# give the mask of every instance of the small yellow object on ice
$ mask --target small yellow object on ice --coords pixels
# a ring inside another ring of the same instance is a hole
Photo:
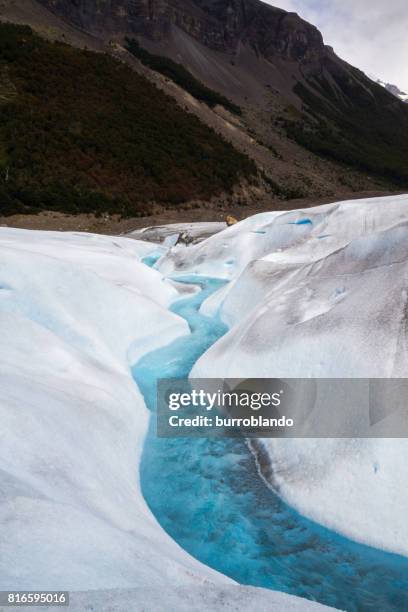
[[[228,215],[226,218],[227,227],[237,223],[239,221],[236,218],[231,215]]]

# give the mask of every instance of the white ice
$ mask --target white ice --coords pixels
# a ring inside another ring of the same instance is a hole
[[[94,591],[73,597],[74,610],[82,610],[93,603],[98,610],[168,610],[188,610],[187,602],[197,594],[198,610],[216,609],[214,601],[227,599],[226,609],[248,610],[248,602],[258,609],[280,610],[282,601],[287,609],[324,609],[315,604],[258,589],[246,590],[190,557],[162,530],[144,502],[140,487],[139,466],[149,415],[130,373],[130,364],[145,353],[189,331],[186,322],[167,310],[169,303],[177,297],[177,289],[157,272],[139,262],[151,249],[151,245],[124,238],[28,231],[0,228],[0,589],[58,589]],[[115,589],[108,594],[100,593],[101,589]]]
[[[408,377],[407,327],[408,289],[408,195],[338,203],[299,211],[265,213],[246,220],[188,250],[174,249],[161,261],[161,270],[167,272],[196,272],[230,278],[232,282],[203,305],[204,312],[220,315],[231,327],[230,332],[208,350],[194,367],[193,375],[199,377],[281,377],[285,378],[332,377]],[[265,440],[264,444],[271,457],[275,486],[283,498],[305,515],[358,541],[408,555],[408,523],[405,516],[408,503],[408,441],[403,439],[325,440]]]
[[[165,612],[211,612],[327,612],[332,609],[317,603],[282,593],[260,588],[235,585],[215,585],[208,583],[198,586],[178,586],[157,588],[147,587],[139,589],[101,591],[96,593],[91,591],[72,594],[70,601],[69,612],[83,612],[88,609],[101,610],[108,612]]]

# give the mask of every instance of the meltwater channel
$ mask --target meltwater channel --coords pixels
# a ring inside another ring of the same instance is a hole
[[[158,378],[186,378],[195,362],[228,329],[219,319],[206,317],[198,312],[202,302],[225,283],[221,280],[194,276],[176,280],[199,286],[201,290],[190,297],[178,300],[172,307],[172,311],[183,317],[190,325],[190,334],[144,356],[131,370],[152,414],[149,431],[145,443],[141,466],[142,492],[151,510],[161,525],[179,545],[200,561],[243,584],[279,590],[351,612],[370,611],[383,612],[408,610],[408,559],[353,542],[308,520],[286,505],[260,478],[252,455],[243,439],[157,438],[155,433],[156,383]],[[155,258],[145,262],[154,265]]]

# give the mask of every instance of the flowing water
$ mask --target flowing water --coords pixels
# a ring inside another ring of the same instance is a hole
[[[156,383],[158,378],[182,378],[187,376],[196,361],[228,328],[218,319],[202,316],[198,311],[204,299],[223,285],[221,280],[193,276],[184,278],[183,282],[199,285],[201,291],[175,303],[171,309],[189,323],[191,333],[143,357],[133,368],[133,375],[143,394],[147,405],[153,413],[141,463],[141,478],[143,495],[160,524],[184,549],[202,562],[243,584],[271,588],[321,602],[349,612],[372,611],[408,611],[408,559],[355,543],[306,519],[285,504],[260,478],[252,455],[243,439],[230,438],[214,439],[177,438],[173,439],[156,438],[155,431]]]

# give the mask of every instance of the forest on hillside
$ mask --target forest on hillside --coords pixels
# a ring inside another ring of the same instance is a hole
[[[193,199],[208,199],[232,188],[242,178],[252,179],[256,171],[253,163],[195,117],[181,109],[172,99],[126,65],[108,55],[73,48],[63,43],[52,43],[40,38],[28,27],[0,24],[0,215],[51,210],[69,213],[90,212],[96,213],[107,212],[128,216],[146,212],[153,201],[176,206]]]

